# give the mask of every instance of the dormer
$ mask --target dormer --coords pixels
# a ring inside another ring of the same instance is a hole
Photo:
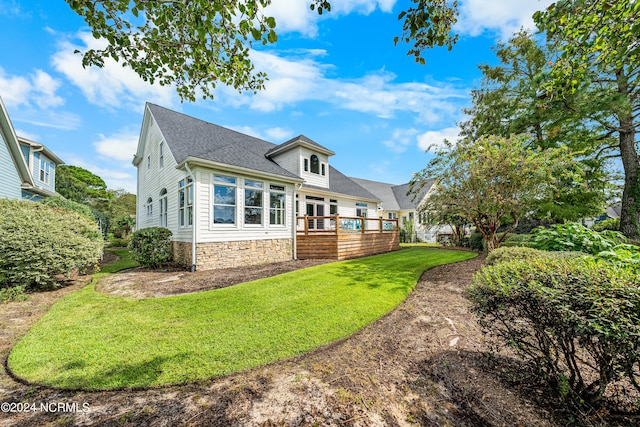
[[[275,147],[267,152],[266,156],[277,163],[285,169],[299,176],[304,179],[305,184],[318,187],[329,188],[329,157],[336,154],[335,153],[303,135],[300,135],[282,144]]]

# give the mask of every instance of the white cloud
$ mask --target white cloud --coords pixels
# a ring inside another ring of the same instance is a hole
[[[279,127],[275,127],[266,130],[265,132],[267,136],[270,141],[275,143],[284,142],[294,136],[294,132],[292,130]]]
[[[413,138],[419,131],[413,128],[407,129],[395,129],[392,134],[391,138],[384,141],[383,140],[383,144],[393,151],[397,153],[402,153],[406,150],[413,140]]]
[[[82,59],[80,54],[74,54],[75,50],[84,51],[91,49],[98,49],[104,46],[104,41],[94,39],[90,33],[83,32],[78,35],[81,44],[77,45],[66,40],[59,43],[58,50],[52,57],[52,64],[57,71],[65,75],[67,79],[79,88],[90,103],[103,107],[140,109],[140,105],[146,101],[154,102],[163,105],[171,105],[174,98],[174,88],[167,86],[153,85],[143,80],[131,69],[123,66],[112,59],[108,58],[104,60],[104,66],[100,68],[94,66],[86,68],[82,67]]]
[[[272,112],[297,103],[312,101],[325,102],[335,107],[370,114],[380,118],[390,118],[402,113],[414,113],[420,121],[426,123],[436,123],[446,118],[456,117],[460,112],[461,103],[468,98],[468,91],[457,88],[450,83],[429,84],[420,82],[396,83],[397,75],[383,71],[372,72],[358,79],[339,79],[326,77],[327,71],[334,69],[333,65],[320,63],[316,57],[319,52],[311,52],[306,56],[284,57],[270,53],[253,51],[251,55],[257,68],[266,71],[269,77],[264,90],[254,94],[239,94],[229,88],[219,88],[218,101],[237,108],[246,106],[251,109],[263,112]]]
[[[497,32],[502,39],[507,39],[522,27],[526,29],[534,29],[535,27],[532,16],[535,11],[544,9],[557,0],[533,0],[525,1],[503,0],[462,0],[458,9],[460,13],[458,22],[453,30],[472,36],[477,36],[486,31]]]
[[[61,85],[60,81],[55,79],[45,72],[38,69],[32,73],[25,76],[12,76],[7,74],[1,66],[0,68],[0,92],[4,101],[7,106],[30,106],[32,99],[39,108],[56,107],[64,104],[64,99],[55,93]]]
[[[391,12],[397,0],[340,0],[331,2],[331,11],[326,13],[321,16],[315,11],[310,10],[310,2],[298,0],[273,0],[269,6],[265,9],[265,14],[269,16],[273,16],[276,20],[277,25],[276,30],[280,35],[289,32],[297,32],[308,37],[316,37],[318,33],[317,22],[321,19],[326,19],[337,18],[342,15],[347,15],[353,13],[367,15],[373,12],[377,9],[387,13]]]
[[[459,137],[460,128],[456,127],[450,127],[434,131],[428,131],[418,136],[418,146],[424,150],[443,148],[445,139],[454,144]]]
[[[125,130],[109,136],[99,134],[100,140],[93,143],[93,145],[97,153],[109,159],[112,159],[120,161],[131,161],[136,152],[139,134],[136,132]]]

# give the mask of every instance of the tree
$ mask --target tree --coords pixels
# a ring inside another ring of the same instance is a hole
[[[431,179],[436,179],[435,190],[418,209],[422,212],[428,212],[444,218],[448,216],[458,216],[475,226],[477,231],[483,235],[489,252],[498,247],[507,235],[516,228],[519,220],[525,217],[534,203],[554,192],[557,178],[570,173],[572,164],[571,156],[564,147],[543,149],[532,148],[530,135],[515,135],[508,138],[497,136],[484,136],[474,140],[463,140],[454,145],[448,142],[446,148],[437,151],[427,167],[415,175],[411,181],[412,193],[419,192],[422,186]],[[512,223],[501,237],[497,236],[498,227],[507,221]]]
[[[586,115],[605,130],[600,148],[601,152],[621,158],[624,174],[620,230],[629,238],[640,238],[640,185],[638,174],[637,130],[640,113],[640,44],[637,36],[640,32],[640,2],[633,0],[563,0],[551,5],[546,11],[535,13],[534,18],[538,26],[547,36],[560,53],[545,83],[546,97],[563,103],[574,94],[582,91],[589,92],[588,104],[578,108],[566,101],[566,108]],[[616,143],[610,143],[606,137],[618,135]]]
[[[264,9],[272,0],[232,0],[228,1],[186,0],[65,0],[73,10],[85,20],[95,38],[105,40],[108,44],[102,49],[90,49],[83,53],[83,66],[103,66],[105,58],[111,58],[130,68],[146,81],[163,85],[174,85],[182,100],[196,101],[196,93],[204,98],[213,98],[213,91],[219,81],[240,91],[257,91],[263,89],[266,76],[264,72],[255,70],[250,58],[250,47],[254,44],[276,43],[277,39],[275,18],[264,15]],[[450,33],[457,16],[457,1],[439,0],[411,0],[415,5],[400,14],[399,19],[404,19],[401,37],[396,37],[394,41],[415,42],[409,52],[418,62],[425,63],[420,53],[427,47],[446,46],[450,49],[458,37]],[[328,0],[309,0],[311,9],[321,14],[332,9]]]
[[[112,199],[113,195],[107,190],[106,184],[102,178],[83,168],[75,166],[63,165],[56,168],[55,178],[56,182],[56,190],[64,197],[73,201],[91,206],[93,208],[104,211],[108,205],[108,201]]]
[[[580,181],[565,180],[559,190],[559,196],[539,201],[532,208],[536,210],[538,218],[554,222],[573,221],[590,216],[595,216],[602,212],[608,195],[607,184],[610,180],[607,171],[607,158],[599,156],[603,130],[602,126],[585,116],[565,107],[567,101],[574,105],[584,104],[589,94],[580,91],[561,102],[540,97],[545,76],[549,73],[551,55],[543,44],[538,43],[529,32],[522,30],[514,35],[507,43],[499,43],[494,50],[500,62],[497,66],[479,65],[483,75],[480,88],[472,90],[472,107],[464,110],[469,118],[460,124],[462,136],[473,139],[489,134],[507,137],[512,134],[530,133],[534,144],[543,148],[567,146],[581,163],[576,165],[584,171],[584,175]]]

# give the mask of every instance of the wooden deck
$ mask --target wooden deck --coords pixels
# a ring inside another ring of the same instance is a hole
[[[398,220],[391,220],[376,218],[372,219],[359,217],[324,216],[320,217],[303,216],[305,217],[297,217],[297,233],[296,254],[298,259],[331,259],[340,260],[354,258],[388,252],[400,249],[399,240]]]

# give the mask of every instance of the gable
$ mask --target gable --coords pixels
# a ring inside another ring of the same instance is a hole
[[[0,196],[12,197],[17,198],[21,197],[21,184],[26,183],[32,185],[33,183],[19,145],[18,140],[3,102],[0,97]]]

